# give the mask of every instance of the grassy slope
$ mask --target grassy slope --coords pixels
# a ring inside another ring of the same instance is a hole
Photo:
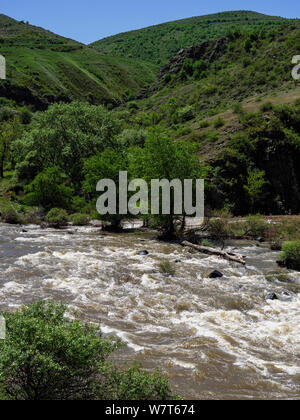
[[[0,14],[0,53],[6,57],[7,65],[7,81],[1,81],[0,88],[0,95],[21,102],[34,104],[37,108],[43,108],[49,103],[59,100],[88,100],[92,103],[113,103],[122,101],[130,94],[138,93],[143,86],[153,83],[156,79],[157,71],[156,67],[136,60],[120,59],[104,54],[71,40],[60,37],[46,30],[21,23]]]
[[[157,64],[165,63],[169,59],[181,49],[201,42],[206,40],[213,39],[226,35],[231,28],[238,27],[242,29],[255,30],[263,27],[268,28],[276,27],[286,20],[282,18],[263,15],[255,12],[243,11],[237,11],[235,12],[225,12],[216,14],[197,17],[166,23],[138,30],[120,34],[103,39],[92,44],[95,47],[101,51],[120,56],[140,59]]]
[[[298,24],[287,25],[267,33],[252,42],[252,49],[246,52],[245,45],[249,35],[242,34],[236,38],[230,40],[227,47],[217,55],[211,63],[207,62],[208,68],[201,74],[194,72],[194,66],[199,60],[188,60],[188,71],[183,74],[179,71],[160,84],[158,91],[137,103],[141,111],[153,111],[160,112],[171,97],[176,97],[180,107],[193,105],[196,115],[195,122],[222,113],[231,108],[237,103],[246,101],[249,97],[251,102],[260,102],[262,98],[280,94],[285,91],[292,92],[300,84],[292,79],[291,72],[293,66],[290,61],[300,48],[300,25]],[[208,51],[214,48],[216,42],[212,40]]]

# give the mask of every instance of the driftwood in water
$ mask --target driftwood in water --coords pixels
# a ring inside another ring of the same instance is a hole
[[[196,250],[205,254],[219,256],[227,260],[239,263],[246,266],[246,262],[243,256],[229,253],[225,252],[226,251],[217,250],[213,248],[197,245],[191,243],[187,241],[185,241],[181,243],[183,244],[181,245],[192,248]]]

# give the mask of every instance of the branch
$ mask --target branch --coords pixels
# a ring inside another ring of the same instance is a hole
[[[192,248],[202,253],[210,255],[214,255],[219,256],[227,260],[239,263],[246,266],[246,262],[243,256],[234,254],[228,253],[224,251],[217,250],[213,248],[197,245],[191,243],[187,241],[185,241],[181,243],[183,244],[181,245]]]

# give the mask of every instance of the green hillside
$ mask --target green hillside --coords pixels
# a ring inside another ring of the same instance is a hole
[[[293,56],[297,55],[300,48],[300,23],[292,23],[265,32],[253,31],[249,34],[238,31],[233,31],[226,36],[214,41],[208,41],[183,50],[171,59],[168,64],[164,66],[159,75],[158,82],[149,89],[148,96],[141,101],[136,102],[138,110],[137,112],[156,112],[161,120],[165,118],[170,98],[175,98],[178,107],[192,106],[195,120],[215,115],[231,108],[236,104],[248,98],[256,97],[259,102],[261,97],[270,96],[284,90],[294,89],[297,82],[293,80],[291,73],[293,66],[291,62]]]
[[[48,104],[61,100],[67,101],[76,100],[82,100],[97,104],[102,103],[120,103],[129,96],[137,93],[146,85],[153,83],[156,79],[157,71],[156,67],[136,60],[117,58],[104,54],[77,42],[61,37],[43,29],[22,22],[18,22],[1,14],[0,19],[0,53],[6,58],[7,66],[7,80],[0,83],[0,95],[14,100],[18,103],[30,104],[39,109],[45,108]]]
[[[101,51],[124,57],[135,58],[157,64],[165,63],[169,59],[181,49],[201,42],[206,40],[218,38],[227,34],[230,29],[239,28],[248,30],[269,29],[278,26],[287,20],[279,17],[273,17],[249,11],[236,11],[232,12],[226,12],[186,19],[162,24],[134,31],[123,33],[103,39],[91,44]]]

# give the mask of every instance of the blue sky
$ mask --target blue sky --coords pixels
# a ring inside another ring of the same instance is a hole
[[[126,31],[140,28],[172,20],[229,10],[252,10],[267,14],[286,17],[300,17],[300,0],[253,0],[249,1],[233,0],[211,0],[207,1],[199,0],[153,0],[149,1],[141,0],[86,0],[82,1],[74,0],[1,0],[0,13],[8,15],[18,20],[28,20],[31,24],[41,26],[61,35],[86,43],[92,42],[107,36]]]

